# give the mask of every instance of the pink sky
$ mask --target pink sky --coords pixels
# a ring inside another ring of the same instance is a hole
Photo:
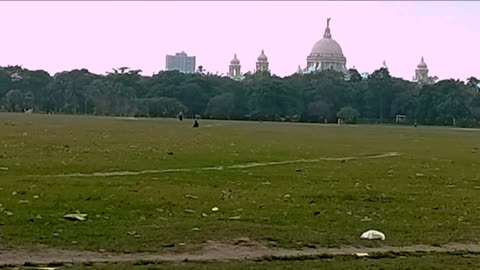
[[[102,74],[114,67],[125,66],[142,70],[146,76],[165,68],[165,55],[183,51],[197,57],[197,65],[203,65],[208,71],[226,73],[231,59],[236,51],[244,72],[254,70],[256,59],[263,48],[268,56],[272,73],[282,76],[293,74],[299,65],[306,67],[306,58],[316,41],[322,38],[328,17],[332,18],[330,24],[333,39],[339,42],[347,59],[347,68],[355,67],[361,72],[371,72],[380,67],[384,59],[393,76],[411,79],[422,55],[430,70],[430,75],[437,75],[440,79],[453,78],[464,80],[471,76],[480,77],[479,33],[480,21],[475,18],[480,12],[480,2],[356,2],[293,2],[255,1],[233,2],[165,2],[161,1],[101,2],[94,1],[76,2],[0,2],[0,23],[2,30],[0,49],[0,66],[19,65],[29,69],[44,69],[51,73],[85,67],[92,72]]]

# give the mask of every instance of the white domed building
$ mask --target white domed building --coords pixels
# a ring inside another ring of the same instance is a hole
[[[232,79],[236,80],[240,80],[244,78],[242,73],[241,72],[241,67],[239,59],[237,58],[237,54],[235,53],[233,58],[230,63],[229,68],[228,76]]]
[[[420,62],[417,66],[417,67],[415,71],[415,76],[413,79],[413,81],[418,83],[422,85],[425,84],[434,84],[438,79],[438,77],[434,76],[433,77],[429,77],[429,70],[427,65],[424,60],[423,56],[422,55]]]
[[[269,64],[267,56],[265,54],[263,48],[260,55],[257,59],[256,66],[256,72],[260,71],[261,72],[269,72]]]
[[[307,66],[304,72],[322,71],[323,70],[332,69],[340,72],[347,73],[346,62],[346,58],[343,54],[342,49],[338,42],[333,39],[330,30],[329,25],[330,17],[327,20],[327,26],[323,38],[314,44],[311,52],[307,58]]]

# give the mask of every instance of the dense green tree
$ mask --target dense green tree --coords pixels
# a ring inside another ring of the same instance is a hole
[[[366,80],[354,69],[350,69],[347,78],[341,73],[330,70],[302,75],[297,73],[281,78],[268,72],[246,73],[243,81],[236,81],[224,76],[208,73],[204,69],[192,74],[184,74],[177,71],[162,71],[152,76],[142,76],[141,71],[123,67],[117,68],[103,75],[94,74],[85,69],[66,71],[51,75],[41,70],[29,70],[19,66],[0,67],[0,110],[21,111],[32,108],[36,111],[78,114],[115,115],[134,115],[156,117],[174,117],[180,111],[190,115],[198,115],[215,118],[276,120],[285,119],[322,122],[326,119],[334,122],[338,113],[352,112],[348,107],[358,111],[358,115],[352,119],[364,118],[376,121],[393,122],[397,114],[406,114],[407,118],[424,124],[463,125],[475,125],[480,119],[480,95],[478,87],[479,80],[474,77],[468,78],[466,82],[451,80],[442,81],[429,85],[421,85],[391,76],[386,68],[377,69]]]
[[[213,97],[209,100],[205,113],[208,117],[219,118],[225,118],[230,119],[231,114],[234,110],[235,103],[235,96],[231,93],[225,93]]]
[[[185,113],[189,110],[178,100],[174,98],[160,97],[158,98],[138,99],[137,102],[138,112],[137,110],[137,115],[143,116],[154,117],[173,117],[177,116],[181,112]]]
[[[478,92],[480,89],[480,80],[475,77],[472,76],[467,79],[467,83],[466,85],[474,90]]]
[[[355,123],[360,116],[360,113],[355,109],[349,106],[341,108],[341,110],[337,113],[337,117],[343,120],[347,123]]]
[[[470,88],[466,86],[463,82],[454,80],[444,80],[432,85],[428,85],[424,86],[420,93],[418,106],[417,115],[421,121],[427,124],[454,124],[458,120],[466,120],[471,119],[472,116],[470,107],[477,94]]]
[[[308,104],[306,111],[306,118],[311,120],[318,121],[325,121],[331,117],[331,107],[333,106],[323,101],[319,100]]]
[[[16,89],[12,89],[6,94],[6,98],[9,110],[12,112],[16,112],[21,111],[24,109],[24,98],[23,94],[20,90]]]

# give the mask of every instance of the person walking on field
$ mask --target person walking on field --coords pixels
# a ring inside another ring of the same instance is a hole
[[[194,123],[193,128],[198,128],[199,126],[199,124],[197,120],[195,119]]]
[[[183,112],[180,112],[178,115],[179,122],[180,121],[184,120],[183,119]]]

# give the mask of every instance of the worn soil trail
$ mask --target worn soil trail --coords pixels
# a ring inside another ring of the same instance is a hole
[[[259,167],[284,165],[302,163],[314,163],[324,161],[346,161],[364,159],[375,159],[395,157],[402,155],[397,152],[388,152],[386,153],[359,156],[337,157],[324,157],[313,159],[303,159],[279,161],[261,162],[257,162],[242,164],[236,164],[224,167],[224,166],[194,168],[179,168],[157,169],[138,171],[115,171],[105,172],[83,173],[80,172],[64,174],[46,175],[27,175],[30,177],[99,177],[122,176],[127,176],[149,174],[184,172],[205,171],[222,171],[226,169],[247,169]]]
[[[451,243],[439,246],[420,245],[402,246],[395,247],[391,246],[366,247],[343,246],[336,248],[312,248],[297,250],[267,247],[256,243],[246,242],[234,244],[230,244],[215,242],[211,242],[204,244],[198,251],[189,253],[112,253],[85,251],[78,251],[58,249],[49,247],[41,248],[0,248],[0,266],[23,265],[27,263],[35,265],[45,265],[53,263],[95,263],[108,262],[112,263],[125,262],[151,261],[160,262],[176,262],[189,261],[193,262],[254,260],[269,257],[287,257],[320,256],[331,255],[329,256],[349,255],[358,256],[363,253],[373,254],[400,253],[410,253],[429,252],[442,253],[457,252],[480,253],[480,244],[471,244]]]

